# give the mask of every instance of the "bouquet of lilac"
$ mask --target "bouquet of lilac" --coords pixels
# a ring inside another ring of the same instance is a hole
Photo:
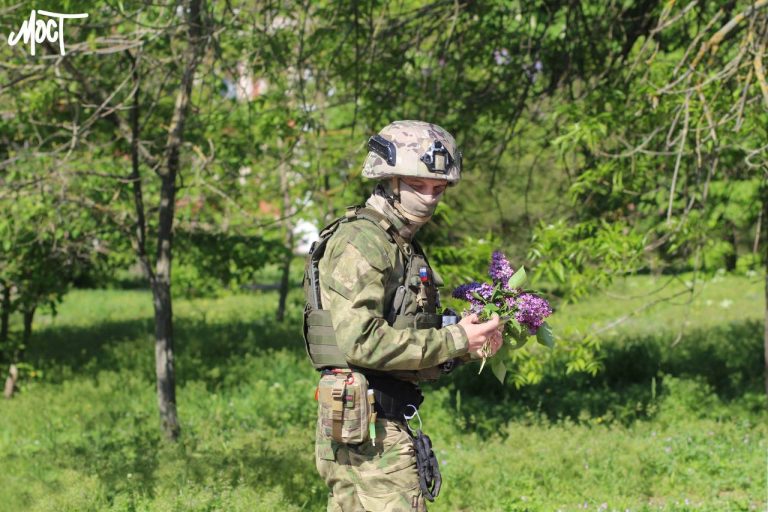
[[[523,267],[515,271],[504,254],[496,250],[492,256],[488,274],[493,282],[489,283],[470,282],[457,287],[453,292],[453,297],[467,301],[469,305],[463,315],[476,314],[483,320],[489,320],[494,313],[499,315],[504,325],[502,335],[505,342],[491,362],[491,368],[495,376],[503,383],[506,374],[505,357],[508,352],[523,347],[531,336],[536,336],[538,342],[550,348],[554,346],[553,334],[545,319],[552,314],[552,309],[546,300],[522,288],[527,276]],[[481,373],[488,358],[484,355],[480,369]],[[484,347],[483,351],[486,355],[489,347]]]

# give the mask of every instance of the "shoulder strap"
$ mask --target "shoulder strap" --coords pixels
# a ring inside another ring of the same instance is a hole
[[[319,239],[312,244],[308,253],[305,266],[305,284],[308,288],[306,298],[309,306],[314,310],[322,309],[321,294],[319,280],[319,268],[318,264],[324,253],[328,241],[338,228],[341,223],[347,220],[343,217],[335,220],[321,231],[319,235]]]
[[[335,233],[342,223],[349,222],[359,219],[364,219],[371,222],[381,229],[391,241],[395,243],[408,261],[413,253],[413,248],[397,231],[390,221],[382,214],[370,208],[362,206],[349,207],[344,216],[333,221],[320,232],[318,240],[313,243],[308,254],[305,272],[308,287],[307,300],[311,308],[315,310],[322,309],[321,293],[319,283],[319,261],[323,257],[327,243],[331,237]]]
[[[410,257],[412,253],[412,247],[398,232],[392,224],[384,215],[377,211],[366,207],[355,207],[347,210],[345,215],[347,219],[362,218],[375,224],[383,230],[391,240],[395,243],[406,258]]]

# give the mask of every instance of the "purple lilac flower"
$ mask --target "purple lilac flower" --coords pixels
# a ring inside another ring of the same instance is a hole
[[[491,284],[485,283],[471,282],[458,287],[453,291],[452,296],[455,298],[473,302],[477,301],[473,294],[475,292],[479,294],[483,299],[487,300],[491,298],[494,288]]]
[[[483,309],[487,301],[489,301],[493,294],[494,290],[494,286],[484,282],[473,291],[484,300],[479,300],[471,294],[468,299],[471,305],[470,309],[470,313],[475,313],[479,314]]]
[[[453,297],[470,302],[469,313],[480,313],[484,307],[486,302],[491,298],[494,290],[494,286],[490,284],[486,283],[471,282],[460,286],[455,289],[452,294]],[[479,300],[472,293],[476,293],[485,300]]]
[[[494,288],[491,284],[483,283],[478,287],[474,291],[484,299],[489,300],[493,294]],[[472,296],[471,299],[478,300],[473,297]]]
[[[506,289],[506,284],[510,277],[514,274],[514,270],[505,255],[500,251],[494,251],[492,257],[488,273],[492,280],[496,283],[501,282]]]
[[[474,302],[476,303],[472,303],[472,304],[468,310],[465,310],[465,314],[472,315],[470,314],[475,314],[480,315],[484,307],[484,305],[480,303]]]
[[[515,303],[513,305],[508,298],[508,304],[517,308],[515,315],[515,319],[521,324],[527,327],[531,335],[534,335],[543,323],[545,318],[552,314],[552,309],[546,300],[532,294],[525,293],[514,299],[509,298]]]
[[[465,300],[470,300],[471,294],[475,290],[480,287],[480,283],[476,282],[471,282],[459,286],[451,293],[454,298]]]

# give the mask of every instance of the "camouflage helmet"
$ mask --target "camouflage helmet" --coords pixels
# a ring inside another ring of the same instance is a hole
[[[410,177],[445,180],[452,184],[459,181],[461,169],[461,154],[452,135],[438,125],[420,121],[394,121],[369,139],[368,146],[369,152],[364,164],[362,175],[367,178],[380,179],[395,177]]]

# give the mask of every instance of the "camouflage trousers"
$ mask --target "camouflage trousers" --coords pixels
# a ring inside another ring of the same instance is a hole
[[[375,445],[370,441],[356,445],[339,444],[325,439],[318,424],[316,439],[316,467],[330,489],[327,510],[331,512],[358,512],[362,511],[383,512],[399,512],[426,511],[425,501],[420,489],[413,443],[406,427],[401,423],[380,418],[376,423],[376,434]]]

